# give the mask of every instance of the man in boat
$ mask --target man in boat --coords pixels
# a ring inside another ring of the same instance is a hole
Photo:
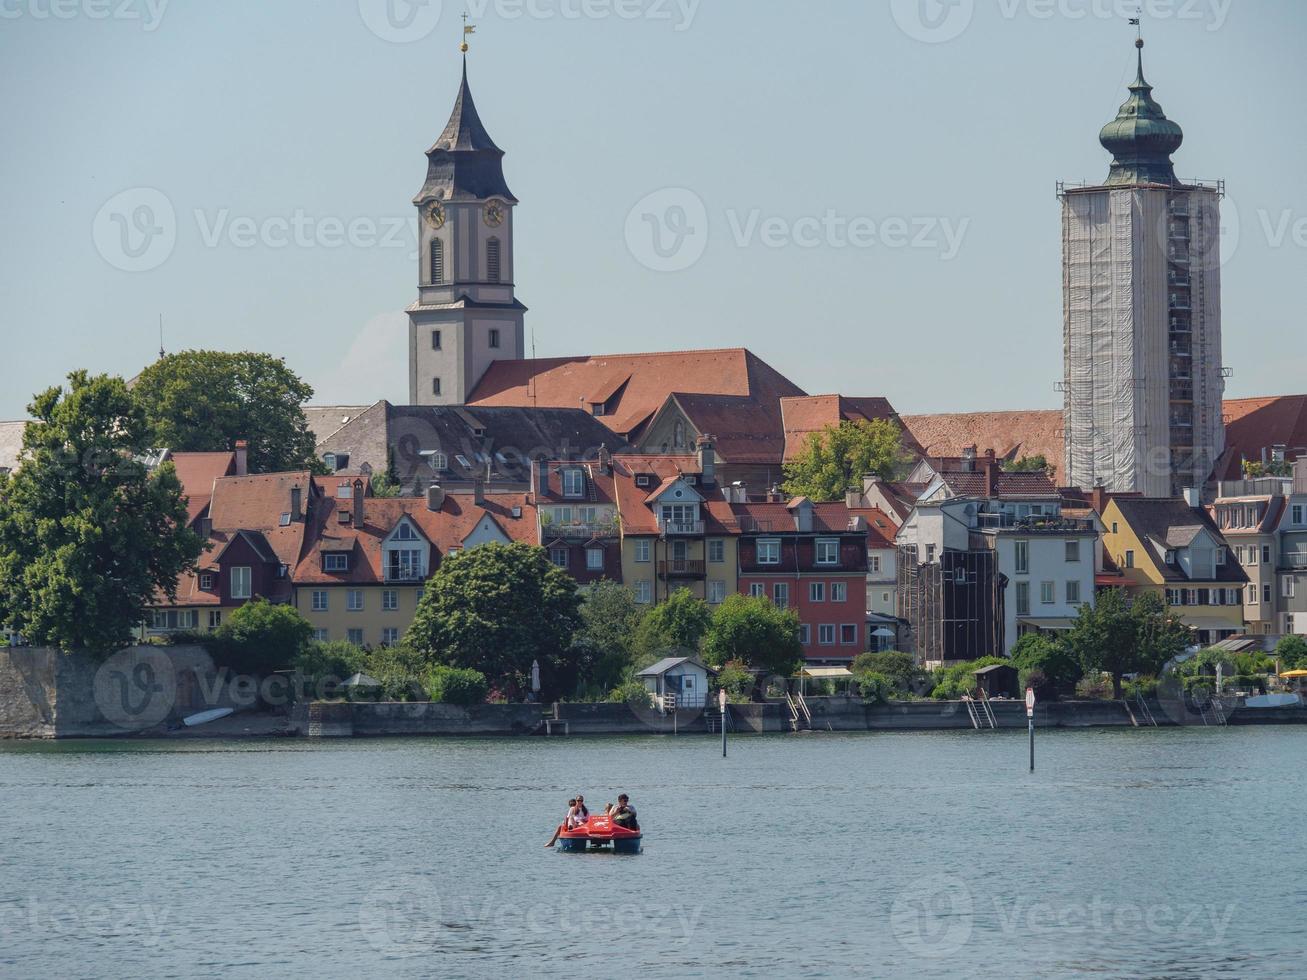
[[[629,805],[629,798],[625,793],[618,796],[618,804],[612,811],[610,815],[613,822],[622,828],[633,831],[639,831],[639,826],[635,809]]]

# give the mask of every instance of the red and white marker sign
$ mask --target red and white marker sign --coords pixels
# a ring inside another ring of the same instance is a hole
[[[1035,694],[1032,687],[1027,687],[1025,695],[1025,701],[1028,717],[1033,717],[1034,708],[1036,703]]]
[[[724,689],[719,689],[719,707],[722,712],[725,712],[727,701],[727,695]]]

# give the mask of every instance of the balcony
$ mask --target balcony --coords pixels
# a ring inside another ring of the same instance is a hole
[[[609,538],[618,536],[619,530],[617,523],[590,524],[582,523],[563,524],[541,522],[541,537],[552,539],[559,538],[566,540],[589,540],[597,538]]]
[[[691,521],[687,522],[677,521],[665,521],[660,519],[658,523],[660,532],[666,536],[702,536],[704,532],[704,521]]]
[[[1294,552],[1286,552],[1281,557],[1281,569],[1288,571],[1298,571],[1307,570],[1307,551],[1298,551]]]
[[[658,562],[658,574],[660,579],[679,578],[703,578],[706,574],[706,566],[704,560],[678,559],[671,559]]]
[[[1095,531],[1094,522],[1088,519],[1066,518],[1059,516],[1041,516],[1019,517],[1002,513],[982,513],[977,516],[977,527],[982,531],[1010,531],[1025,534],[1070,534],[1091,533]]]
[[[412,565],[392,565],[385,568],[385,582],[390,583],[419,583],[425,581],[428,573],[424,567]]]

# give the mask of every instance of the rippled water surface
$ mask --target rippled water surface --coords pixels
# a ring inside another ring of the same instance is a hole
[[[1039,771],[1029,774],[1024,733],[814,734],[733,739],[726,761],[713,737],[605,739],[0,743],[0,974],[6,977],[743,976],[1139,976],[1194,977],[1307,976],[1307,802],[1302,771],[1307,730],[1200,729],[1051,732],[1038,736]],[[543,847],[574,791],[600,806],[625,789],[638,807],[647,840],[640,856],[564,855]]]

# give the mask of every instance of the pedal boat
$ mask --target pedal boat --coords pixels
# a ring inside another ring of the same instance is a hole
[[[558,837],[558,848],[565,852],[604,851],[620,854],[639,854],[642,847],[642,832],[630,830],[615,823],[605,815],[592,815],[587,821],[570,830],[563,831]]]

